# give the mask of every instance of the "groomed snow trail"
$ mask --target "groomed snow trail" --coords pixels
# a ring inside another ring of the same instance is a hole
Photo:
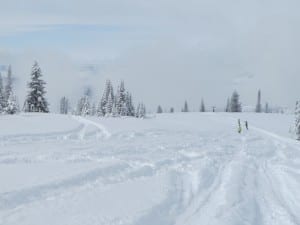
[[[148,225],[217,225],[222,224],[237,225],[271,225],[300,224],[300,146],[296,141],[257,127],[250,127],[249,131],[243,130],[242,134],[236,133],[236,120],[220,114],[185,114],[163,115],[153,119],[144,120],[130,119],[93,119],[74,117],[68,119],[78,122],[71,129],[48,133],[37,138],[35,134],[26,137],[26,141],[22,141],[21,136],[0,136],[0,210],[0,224],[6,225],[17,224],[39,225],[44,224],[100,224],[119,225],[123,224]],[[273,122],[281,123],[276,118]]]

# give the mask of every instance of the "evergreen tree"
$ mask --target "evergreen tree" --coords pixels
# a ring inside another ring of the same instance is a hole
[[[63,114],[68,114],[69,108],[69,101],[66,97],[62,97],[60,101],[60,113]]]
[[[140,113],[141,103],[138,103],[136,110],[136,112],[135,117],[139,118]]]
[[[146,109],[144,104],[143,103],[139,103],[137,107],[136,114],[134,115],[138,118],[145,118],[146,114]]]
[[[90,115],[91,113],[91,107],[89,99],[89,98],[87,95],[83,97],[83,104],[82,111],[81,115],[83,116]]]
[[[135,114],[135,110],[132,100],[132,96],[128,91],[126,97],[127,116],[134,116]]]
[[[11,94],[12,90],[12,70],[10,64],[8,67],[7,77],[4,93],[4,100],[5,98],[4,103],[6,107],[8,103],[8,99]]]
[[[187,101],[185,101],[184,106],[182,110],[182,112],[189,112],[188,104]]]
[[[126,92],[125,88],[124,81],[121,81],[121,83],[119,87],[118,88],[117,94],[116,99],[117,97],[116,103],[118,115],[122,116],[126,116],[128,111],[127,112],[126,97]]]
[[[85,95],[85,96],[80,99],[77,106],[77,113],[75,114],[83,116],[90,115],[91,113],[91,108],[90,104],[89,97]]]
[[[269,107],[267,101],[265,105],[265,111],[264,109],[265,113],[269,113]]]
[[[239,101],[239,93],[238,95],[237,91],[234,91],[231,98],[230,107],[230,112],[240,112],[242,111],[241,104]]]
[[[295,115],[295,129],[297,141],[298,139],[300,142],[300,101],[298,101],[296,102]]]
[[[108,93],[105,107],[105,115],[107,116],[111,116],[112,114],[114,99],[113,87],[111,83],[110,84],[110,85],[108,89]]]
[[[29,84],[28,83],[29,91],[25,104],[25,111],[28,112],[41,112],[48,113],[49,111],[48,107],[48,103],[45,97],[45,86],[46,82],[42,80],[42,73],[40,68],[37,62],[35,62],[32,68],[31,76],[31,80]]]
[[[110,80],[107,80],[106,83],[104,91],[100,102],[98,108],[97,112],[98,116],[104,116],[109,113],[110,113],[108,108],[111,108],[107,105],[110,97],[111,97],[110,95],[112,91],[112,86]]]
[[[112,115],[113,117],[117,117],[118,115],[118,111],[117,107],[116,98],[114,98],[112,111]]]
[[[261,113],[262,112],[261,99],[261,92],[259,89],[258,93],[257,102],[255,112],[257,113]]]
[[[83,98],[80,98],[77,104],[76,111],[76,115],[80,116],[82,114],[83,108]]]
[[[6,104],[5,103],[5,98],[4,94],[3,81],[1,73],[0,74],[0,112],[1,114],[4,110]]]
[[[144,104],[142,102],[141,104],[140,111],[139,115],[141,115],[138,117],[142,118],[145,118],[146,116],[146,108]]]
[[[7,105],[4,111],[7,114],[16,114],[19,110],[19,106],[17,100],[12,91],[11,91],[8,97],[7,104]]]
[[[170,113],[174,113],[174,111],[175,111],[173,107],[170,108]]]
[[[228,98],[227,101],[226,105],[225,112],[230,112],[230,107],[231,109],[230,104],[230,98]]]
[[[200,112],[205,112],[206,111],[205,108],[204,100],[202,99],[201,101]]]
[[[157,113],[159,114],[163,113],[162,107],[159,105],[157,109]]]
[[[97,111],[96,106],[96,105],[97,104],[93,103],[91,109],[91,115],[94,116],[95,116]]]

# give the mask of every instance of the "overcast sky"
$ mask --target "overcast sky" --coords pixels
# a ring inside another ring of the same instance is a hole
[[[236,89],[240,93],[243,105],[255,105],[257,90],[261,87],[263,102],[267,101],[272,105],[279,105],[293,107],[296,99],[300,98],[300,29],[299,0],[188,0],[184,1],[174,0],[47,0],[13,0],[7,1],[1,0],[0,25],[0,65],[11,64],[16,80],[16,92],[21,102],[26,92],[26,85],[34,59],[40,63],[47,84],[47,96],[51,103],[52,110],[56,109],[59,98],[64,95],[75,100],[83,93],[84,88],[92,86],[95,98],[99,98],[104,86],[105,79],[112,79],[115,84],[121,79],[125,79],[125,84],[132,93],[136,101],[144,101],[149,108],[154,109],[159,103],[166,109],[172,106],[179,110],[186,98],[191,107],[198,110],[202,96],[209,107],[213,105],[224,107],[228,96]]]

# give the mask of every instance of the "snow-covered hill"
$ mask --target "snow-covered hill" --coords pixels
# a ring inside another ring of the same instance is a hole
[[[300,224],[300,144],[293,140],[289,132],[294,119],[291,115],[268,114],[189,113],[163,114],[151,119],[84,118],[51,114],[23,114],[15,116],[0,116],[0,224],[7,225],[100,225],[119,225],[124,224],[147,225],[193,225],[206,224],[271,225]],[[249,131],[243,130],[242,134],[237,134],[237,118],[249,121]]]

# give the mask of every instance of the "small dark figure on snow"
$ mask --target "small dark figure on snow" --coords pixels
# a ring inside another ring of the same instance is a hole
[[[245,121],[245,126],[248,131],[248,121]]]
[[[242,131],[241,122],[240,124],[240,119],[238,119],[238,133],[241,133]]]

